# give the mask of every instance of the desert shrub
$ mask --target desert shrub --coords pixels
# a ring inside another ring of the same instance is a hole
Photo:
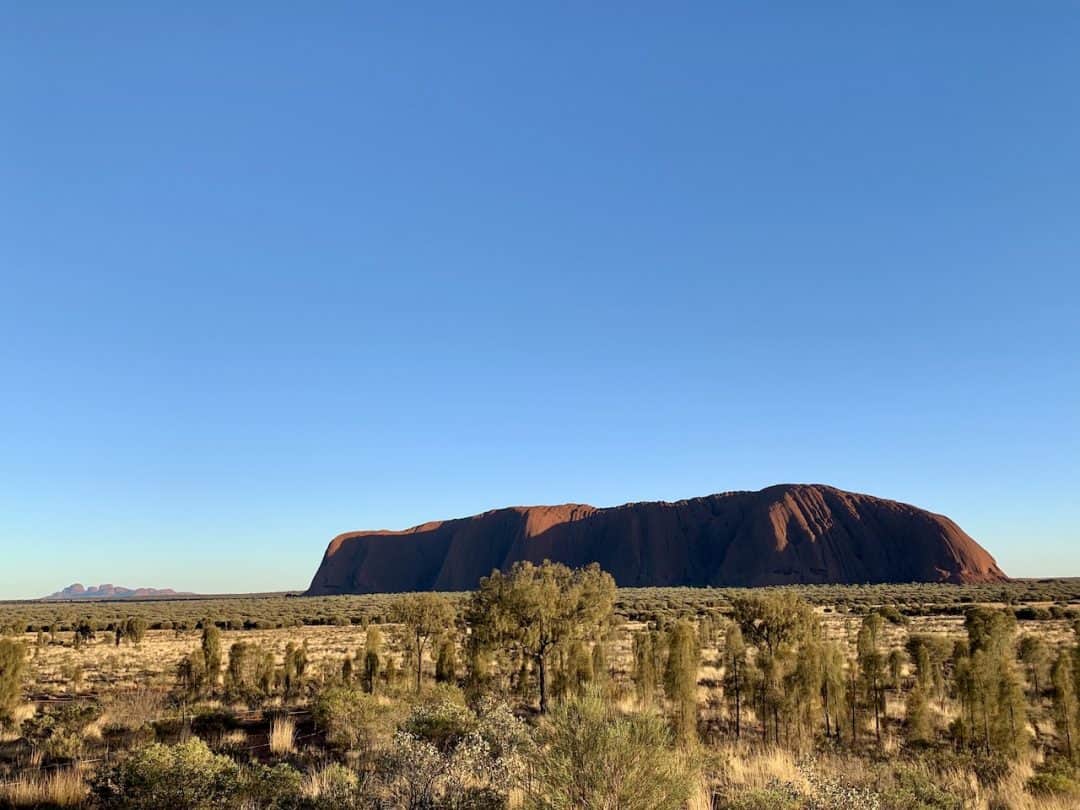
[[[903,626],[908,623],[907,617],[894,605],[883,605],[877,609],[877,613],[884,619],[891,624]]]
[[[1048,762],[1035,774],[1027,781],[1027,790],[1034,795],[1042,797],[1057,796],[1075,797],[1080,804],[1080,773],[1074,765],[1063,759],[1055,759]]]
[[[457,679],[457,673],[456,650],[454,640],[450,637],[444,637],[439,641],[436,663],[436,681],[440,683],[454,683]]]
[[[242,769],[239,775],[239,790],[243,808],[263,808],[267,810],[299,810],[303,805],[303,778],[300,772],[288,765],[280,764],[271,767],[255,764]]]
[[[1049,610],[1041,607],[1025,606],[1015,610],[1014,613],[1017,619],[1029,621],[1036,620],[1046,620],[1051,618],[1051,614]]]
[[[146,619],[140,616],[134,616],[128,618],[125,622],[123,628],[123,636],[132,643],[137,645],[141,644],[144,639],[147,628],[147,623]]]
[[[191,728],[194,733],[202,737],[220,736],[239,727],[239,723],[236,717],[232,712],[221,709],[212,709],[200,712],[192,719]]]
[[[22,643],[5,638],[0,640],[0,727],[9,726],[13,721],[14,711],[20,700],[25,666],[25,648]]]
[[[362,780],[358,774],[339,764],[333,763],[322,769],[309,774],[304,781],[304,810],[367,810],[378,805],[370,792],[368,783]]]
[[[1013,765],[1012,761],[1009,757],[998,754],[974,756],[971,760],[971,766],[980,784],[986,786],[994,786],[1001,782],[1011,772]]]
[[[165,718],[154,721],[150,725],[154,732],[155,736],[157,742],[168,743],[172,743],[179,742],[184,735],[186,725],[184,721],[178,718]]]
[[[662,718],[645,714],[618,715],[596,689],[588,689],[582,696],[565,701],[554,709],[543,730],[543,750],[534,763],[535,772],[527,790],[526,805],[531,810],[560,810],[617,807],[623,810],[679,810],[685,805],[695,784],[695,769],[685,755],[672,749],[672,736]]]
[[[21,729],[23,736],[35,751],[40,753],[46,760],[63,761],[75,759],[81,754],[83,746],[83,733],[86,727],[100,716],[101,710],[96,704],[86,703],[72,703],[40,712],[23,721]]]
[[[894,774],[894,784],[881,790],[883,808],[887,810],[963,810],[965,803],[963,798],[950,793],[941,783],[940,777],[929,769],[917,767],[900,767]]]
[[[504,807],[510,790],[520,782],[534,748],[527,726],[513,715],[505,705],[488,700],[481,703],[478,715],[454,700],[440,700],[414,706],[412,713],[399,729],[383,760],[386,788],[398,807],[448,807],[481,810]]]
[[[353,684],[333,684],[319,693],[313,705],[313,715],[319,726],[325,730],[327,743],[338,748],[356,750],[367,748],[370,744],[371,724],[382,713],[378,700]]]
[[[794,786],[779,781],[765,787],[742,790],[733,795],[715,796],[712,807],[716,810],[798,810],[804,806],[804,799]]]
[[[133,728],[123,723],[109,723],[102,728],[101,733],[102,740],[111,749],[131,749],[150,744],[156,741],[156,733],[154,727],[147,725]]]
[[[443,700],[433,703],[425,703],[416,707],[402,728],[413,736],[429,742],[441,751],[449,751],[476,727],[476,717],[467,707],[459,703]]]
[[[206,685],[212,690],[216,687],[220,674],[222,661],[221,644],[221,633],[217,626],[209,620],[203,620],[203,632],[201,642],[201,649],[206,680]]]
[[[203,741],[194,738],[175,746],[155,744],[136,752],[122,762],[100,769],[92,782],[91,791],[101,808],[119,810],[211,810],[232,805],[238,800],[241,790],[239,766],[228,757],[214,754]]]

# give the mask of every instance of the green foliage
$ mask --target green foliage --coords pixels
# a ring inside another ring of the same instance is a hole
[[[1015,619],[1011,612],[975,606],[967,612],[965,621],[968,637],[966,648],[958,647],[954,656],[955,681],[963,712],[954,724],[954,734],[961,744],[977,746],[985,756],[1000,755],[1016,756],[1025,751],[1030,742],[1027,732],[1027,709],[1015,659]]]
[[[740,628],[743,638],[756,649],[753,670],[746,673],[754,682],[756,712],[760,721],[763,740],[768,740],[771,725],[773,740],[778,743],[785,728],[801,736],[808,734],[821,697],[825,671],[820,621],[809,605],[791,591],[778,590],[738,598],[734,604],[734,617]]]
[[[821,691],[820,695],[825,725],[825,734],[839,742],[844,738],[842,730],[849,707],[847,703],[854,698],[847,688],[844,652],[837,643],[827,643],[822,647],[821,660]]]
[[[1041,637],[1028,633],[1021,637],[1018,646],[1018,658],[1024,665],[1026,669],[1028,682],[1031,688],[1033,699],[1038,700],[1047,681],[1051,662],[1050,652],[1046,644]]]
[[[243,641],[237,641],[230,646],[227,666],[225,671],[224,682],[225,694],[228,700],[238,700],[248,695],[251,689],[251,684],[249,673],[251,646]]]
[[[386,594],[349,595],[298,599],[282,594],[142,600],[134,602],[98,602],[74,605],[43,602],[30,602],[4,605],[11,623],[20,628],[46,626],[58,633],[72,631],[84,617],[98,629],[124,622],[130,615],[146,619],[149,629],[195,628],[206,615],[229,616],[232,627],[250,629],[332,625],[343,617],[353,624],[386,622],[398,597]],[[963,616],[966,604],[1003,602],[1023,608],[1026,603],[1040,603],[1024,614],[1034,622],[1075,617],[1076,610],[1068,605],[1080,602],[1080,577],[964,585],[924,583],[861,585],[800,585],[771,589],[796,594],[810,604],[841,612],[870,608],[887,611],[894,605],[900,614]],[[615,596],[615,614],[630,619],[654,619],[663,614],[671,617],[730,612],[735,601],[755,592],[747,588],[723,588],[676,587],[670,588],[621,588]],[[466,594],[445,594],[455,605],[464,605],[470,597]],[[1055,602],[1047,611],[1041,604]]]
[[[194,651],[181,658],[177,666],[177,691],[180,699],[188,702],[193,701],[206,689],[207,677],[205,662],[205,658],[201,651]]]
[[[175,746],[155,744],[138,751],[114,766],[102,769],[92,784],[92,792],[100,807],[106,810],[207,810],[232,806],[240,799],[241,787],[239,766],[226,756],[213,754],[202,740],[194,738]]]
[[[25,646],[20,642],[4,637],[0,642],[0,727],[7,726],[12,722],[13,713],[21,698],[26,662],[26,653]]]
[[[129,642],[139,646],[143,642],[148,626],[147,620],[140,616],[133,616],[127,618],[124,624],[123,635]]]
[[[286,646],[282,671],[281,679],[286,699],[293,699],[299,696],[303,691],[308,662],[308,658],[306,645],[299,645],[289,642]]]
[[[932,742],[934,738],[932,719],[926,695],[922,686],[918,681],[909,694],[906,701],[906,739],[913,744],[927,744]]]
[[[1080,705],[1076,693],[1073,657],[1070,651],[1062,650],[1055,660],[1050,673],[1055,720],[1063,751],[1068,760],[1075,762],[1080,758],[1080,748],[1077,744],[1076,734]]]
[[[39,712],[22,722],[21,733],[34,750],[41,754],[44,759],[51,761],[66,761],[79,757],[83,749],[83,730],[101,715],[101,708],[96,704],[80,702],[75,702]]]
[[[691,744],[697,740],[697,678],[699,659],[696,636],[693,625],[687,620],[679,620],[673,627],[668,636],[668,654],[664,672],[664,689],[672,708],[675,733],[681,744]]]
[[[661,719],[649,714],[618,715],[597,690],[589,690],[585,695],[564,701],[553,709],[541,732],[545,748],[534,764],[534,774],[526,792],[526,807],[530,810],[602,810],[610,807],[625,810],[683,810],[695,783],[695,769],[684,753],[672,749],[672,736]]]
[[[843,790],[874,792],[884,810],[951,810],[961,805],[952,790],[973,801],[975,772],[991,808],[1016,782],[995,783],[1024,755],[1032,727],[1047,761],[1028,784],[1029,792],[1072,797],[1079,722],[1080,650],[1073,644],[1058,651],[1046,641],[1057,637],[1033,623],[1073,612],[1064,599],[1053,608],[995,610],[971,606],[987,597],[998,603],[1050,592],[1065,597],[1080,587],[1061,582],[951,588],[938,586],[832,586],[764,589],[651,589],[608,592],[604,578],[549,565],[492,575],[483,594],[436,598],[387,596],[249,600],[15,608],[17,632],[38,627],[87,628],[80,640],[109,627],[136,644],[135,618],[150,625],[141,632],[176,626],[178,639],[197,625],[183,616],[212,611],[226,619],[202,622],[204,642],[217,638],[217,693],[206,668],[210,644],[199,644],[178,666],[173,705],[183,719],[207,696],[262,705],[270,695],[312,702],[318,731],[287,756],[309,768],[329,756],[355,766],[310,771],[301,796],[297,770],[241,764],[229,784],[214,793],[213,806],[318,810],[353,807],[502,807],[515,780],[506,762],[523,760],[518,742],[501,748],[480,705],[490,696],[520,694],[533,706],[538,686],[548,715],[537,719],[546,751],[525,758],[550,771],[528,792],[531,807],[557,807],[558,797],[578,789],[573,807],[616,807],[598,796],[632,782],[615,730],[558,739],[553,722],[559,713],[593,695],[602,702],[606,726],[637,725],[646,718],[620,714],[632,685],[642,708],[662,704],[665,714],[650,718],[666,736],[650,749],[640,748],[636,768],[653,767],[657,752],[681,762],[697,727],[699,646],[708,654],[702,686],[709,696],[701,727],[709,737],[747,738],[750,719],[761,724],[763,742],[795,752],[830,751],[816,776],[812,759],[796,759],[806,807],[864,806],[832,802],[830,770],[838,767],[870,768],[872,781],[853,770],[835,782]],[[300,621],[341,626],[363,622],[368,638],[343,658],[340,646],[311,664],[299,638],[289,644],[280,670],[271,651],[240,636],[222,665],[219,627],[290,626]],[[24,727],[28,742],[46,762],[146,745],[152,727],[107,725],[84,741],[84,725],[48,711]],[[97,644],[91,655],[72,656],[67,637],[49,647],[38,630],[41,657],[30,665],[68,674],[79,660],[92,672],[95,692],[111,689],[109,667],[130,657]],[[156,722],[159,739],[176,740],[193,730],[239,753],[246,748],[232,715],[202,714],[193,721]],[[787,807],[790,777],[778,770],[782,781],[715,797],[713,807]],[[909,616],[964,616],[966,638],[961,642],[902,629]],[[909,744],[893,759],[859,746],[876,713],[884,741],[902,734]],[[829,630],[862,619],[858,639],[832,633],[828,643],[812,605],[828,604]],[[408,682],[433,664],[437,685],[424,687],[417,698],[395,681],[399,665]],[[443,627],[412,608],[430,601],[449,606]],[[504,706],[503,718],[529,747],[530,730]],[[945,717],[954,718],[955,747],[937,744]],[[648,628],[630,634],[614,624],[617,615],[631,616]],[[881,710],[888,689],[891,705],[906,704],[903,722]],[[386,651],[376,623],[405,618],[408,626],[391,625]],[[467,603],[470,628],[447,631]],[[151,806],[130,793],[111,806]],[[42,621],[24,624],[19,617],[49,611]],[[1015,615],[1024,617],[1024,635],[1016,639]],[[454,688],[460,676],[470,709]],[[903,647],[888,646],[893,637],[907,638]],[[632,665],[625,660],[626,643],[632,642]],[[319,752],[324,732],[332,750]],[[644,737],[626,732],[627,746]],[[574,744],[577,758],[559,754]],[[425,625],[419,645],[414,627]],[[662,721],[671,714],[675,733]]]
[[[911,634],[906,643],[906,650],[915,670],[915,677],[929,698],[941,695],[945,688],[944,666],[952,651],[952,644],[947,637],[933,634]]]
[[[436,682],[441,683],[455,683],[457,678],[456,646],[452,637],[446,636],[439,641],[436,663]]]
[[[432,638],[444,632],[452,626],[455,614],[453,605],[446,597],[435,593],[420,593],[403,596],[397,612],[397,618],[407,629],[412,654],[415,660],[416,671],[415,690],[420,692],[423,670],[423,654]]]
[[[902,766],[895,771],[893,783],[881,791],[885,807],[906,810],[964,810],[965,804],[964,799],[953,794],[939,784],[941,778],[931,770],[924,767]]]
[[[203,659],[206,686],[211,690],[216,687],[219,679],[222,662],[221,643],[221,634],[216,625],[208,621],[204,621],[203,631],[201,641],[201,648]]]
[[[320,727],[325,730],[328,745],[347,750],[361,750],[370,747],[373,721],[383,713],[376,698],[352,684],[334,684],[319,693],[312,707],[313,716]]]
[[[198,712],[191,722],[191,728],[193,732],[203,737],[212,736],[221,736],[226,732],[237,728],[239,723],[235,714],[228,710],[224,709],[207,708]]]
[[[476,727],[476,716],[463,704],[448,699],[435,702],[426,702],[415,707],[410,717],[402,726],[402,730],[433,745],[442,752],[452,749]]]
[[[633,640],[633,655],[634,659],[633,678],[639,704],[644,708],[654,705],[660,674],[659,660],[653,633],[646,631],[634,633]]]
[[[883,619],[891,624],[903,626],[907,624],[908,620],[895,605],[889,604],[880,606],[876,610],[877,614],[881,616]]]
[[[805,805],[804,799],[794,786],[779,782],[775,782],[766,787],[739,791],[733,796],[718,796],[713,804],[714,810],[801,810]]]
[[[1046,762],[1028,781],[1027,786],[1028,791],[1036,796],[1045,797],[1053,796],[1075,798],[1080,805],[1080,774],[1075,764],[1066,760],[1057,759]]]
[[[872,706],[875,723],[875,735],[879,745],[881,741],[881,716],[885,709],[885,659],[881,650],[881,641],[883,618],[877,613],[873,613],[865,617],[860,629],[857,640],[857,651],[861,682],[866,704]]]
[[[414,707],[412,714],[395,735],[384,762],[386,787],[393,800],[391,807],[422,808],[505,808],[508,791],[521,782],[533,745],[526,726],[511,713],[505,704],[482,701],[476,713],[454,700],[425,701]]]
[[[301,773],[289,765],[281,764],[271,766],[252,764],[239,771],[238,790],[242,808],[260,808],[260,810],[299,810],[304,806],[303,779]]]
[[[595,564],[573,570],[562,564],[545,561],[539,567],[527,562],[517,562],[507,574],[497,570],[481,580],[478,590],[473,595],[469,611],[470,626],[482,642],[512,646],[523,659],[531,659],[537,666],[540,711],[546,713],[548,706],[547,677],[548,657],[555,645],[568,645],[576,639],[599,637],[612,618],[615,590],[614,579]]]
[[[380,670],[380,658],[377,650],[369,647],[364,654],[364,663],[362,675],[363,690],[369,694],[374,694]]]
[[[593,645],[591,653],[591,672],[593,682],[601,685],[606,684],[610,675],[607,654],[607,647],[604,639],[599,639]]]
[[[76,649],[80,649],[82,645],[92,640],[96,637],[96,630],[93,624],[87,619],[82,619],[74,626],[73,635],[73,644]]]
[[[307,800],[303,810],[368,810],[378,806],[366,792],[367,785],[361,781],[356,773],[337,763],[332,763],[317,773],[312,781],[318,788]]]

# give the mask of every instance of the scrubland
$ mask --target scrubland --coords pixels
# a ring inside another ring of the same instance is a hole
[[[6,603],[0,609],[0,807],[201,808],[645,808],[823,810],[827,808],[1080,808],[1080,654],[1075,629],[1080,583],[1068,579],[975,586],[906,585],[761,589],[618,589],[601,571],[525,566],[487,581],[473,594],[301,598],[280,596],[99,603]]]

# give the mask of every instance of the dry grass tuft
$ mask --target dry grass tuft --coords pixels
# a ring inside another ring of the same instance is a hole
[[[21,735],[20,728],[23,721],[32,717],[36,712],[36,706],[32,703],[24,703],[17,706],[12,713],[11,724],[6,726],[0,722],[0,742],[7,742],[18,739]]]
[[[798,766],[792,752],[777,747],[770,747],[759,749],[727,749],[720,780],[726,788],[751,789],[763,789],[779,782],[794,786],[804,793],[810,793],[811,787],[805,775]]]
[[[275,754],[281,755],[295,752],[295,722],[290,716],[280,716],[274,718],[271,724],[269,739],[270,751]]]
[[[77,770],[70,769],[51,772],[45,775],[21,776],[11,784],[0,786],[0,804],[17,808],[46,807],[80,807],[85,800],[88,792],[82,776]]]

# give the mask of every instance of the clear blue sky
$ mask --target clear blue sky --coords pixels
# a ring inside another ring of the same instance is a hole
[[[785,482],[823,482],[915,503],[952,516],[1016,575],[1080,575],[1080,10],[1074,2],[1026,3],[360,4],[15,3],[4,10],[0,36],[0,597],[35,597],[76,580],[218,592],[306,587],[331,536],[348,529],[395,527],[517,503],[670,499]]]

